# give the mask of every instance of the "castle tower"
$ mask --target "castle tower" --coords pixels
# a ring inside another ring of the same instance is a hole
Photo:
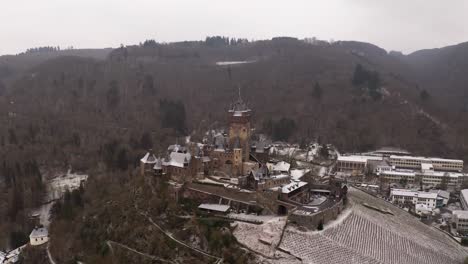
[[[240,141],[239,137],[237,137],[234,142],[234,145],[232,146],[233,150],[233,166],[232,171],[235,175],[236,176],[241,176],[243,171],[243,150],[241,147]]]
[[[151,173],[153,170],[153,168],[157,162],[157,158],[156,157],[153,153],[151,149],[150,149],[142,159],[140,159],[140,173],[141,175],[145,175],[147,173]]]
[[[232,150],[237,139],[242,150],[242,161],[249,161],[250,148],[251,128],[250,122],[251,114],[251,110],[247,106],[242,100],[240,92],[239,88],[239,96],[237,101],[232,104],[228,112],[229,114],[229,145]]]

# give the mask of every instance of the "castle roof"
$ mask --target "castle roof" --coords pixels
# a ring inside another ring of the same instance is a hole
[[[157,158],[156,157],[155,155],[149,152],[147,152],[145,156],[140,160],[143,163],[148,164],[152,164],[156,163]]]
[[[243,116],[243,115],[248,113],[251,111],[241,98],[240,89],[239,90],[239,95],[237,101],[231,104],[229,111],[231,113],[235,116]]]
[[[186,166],[183,166],[189,163],[191,159],[191,154],[189,153],[172,152],[168,158],[169,159],[164,160],[162,163],[163,166],[172,166],[182,168]]]

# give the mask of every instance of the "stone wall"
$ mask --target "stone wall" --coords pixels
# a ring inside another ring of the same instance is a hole
[[[311,230],[316,230],[320,223],[325,224],[331,221],[336,219],[343,209],[344,209],[343,200],[340,200],[339,202],[331,207],[310,215],[303,214],[292,212],[289,217],[289,219],[291,222],[301,226],[303,226]]]

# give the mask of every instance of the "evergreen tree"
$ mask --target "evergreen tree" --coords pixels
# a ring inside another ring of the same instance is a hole
[[[323,92],[318,82],[316,82],[313,89],[312,94],[312,96],[316,99],[320,101],[322,97]]]
[[[428,101],[430,99],[430,95],[424,88],[420,93],[420,99],[423,101]]]

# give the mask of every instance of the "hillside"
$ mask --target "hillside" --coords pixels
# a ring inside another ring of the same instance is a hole
[[[299,124],[290,139],[298,141],[318,139],[336,144],[341,150],[358,151],[385,145],[395,145],[426,154],[441,155],[457,155],[455,143],[440,136],[448,133],[421,113],[421,108],[427,108],[436,119],[442,119],[448,114],[442,110],[433,111],[431,104],[422,104],[419,98],[420,91],[413,82],[402,77],[408,66],[379,48],[369,44],[350,42],[314,45],[291,39],[277,39],[270,41],[262,41],[232,45],[209,45],[203,42],[143,45],[116,49],[103,61],[72,57],[63,57],[47,61],[28,70],[12,84],[5,87],[6,93],[2,98],[16,104],[3,110],[4,115],[12,110],[19,116],[35,121],[48,115],[64,119],[64,129],[72,118],[78,134],[98,125],[97,131],[113,127],[112,132],[105,130],[104,134],[116,132],[117,128],[125,130],[125,135],[161,130],[161,125],[158,121],[160,100],[182,101],[185,109],[187,133],[202,133],[201,128],[224,124],[225,117],[224,112],[240,86],[244,98],[255,111],[256,125],[257,130],[262,130],[264,121],[290,118]],[[381,83],[380,99],[372,99],[363,87],[352,84],[354,70],[359,63],[367,70],[377,72]],[[215,64],[220,61],[249,61],[252,63],[222,66]],[[320,97],[314,97],[312,93],[316,82],[322,91]],[[438,145],[435,150],[429,143],[436,141]],[[31,105],[31,97],[38,103]],[[72,135],[58,135],[59,138]]]
[[[349,263],[461,263],[468,254],[466,250],[449,236],[434,228],[425,225],[403,210],[377,198],[371,196],[352,187],[349,193],[351,205],[339,219],[338,223],[333,223],[320,232],[302,232],[289,227],[286,231],[280,248],[289,252],[293,255],[300,258],[304,261],[314,263],[340,263],[345,261]],[[382,210],[391,211],[391,215],[367,207],[363,204],[369,204]]]
[[[253,110],[255,132],[268,134],[276,140],[304,143],[317,140],[323,143],[331,143],[344,152],[364,151],[382,146],[392,146],[405,148],[417,154],[468,159],[468,116],[457,107],[465,78],[463,74],[466,64],[463,56],[466,44],[433,51],[422,51],[406,56],[390,53],[372,44],[348,41],[307,43],[293,38],[276,38],[272,40],[249,42],[242,40],[230,41],[215,37],[204,41],[184,42],[164,44],[148,41],[141,45],[123,47],[112,50],[77,50],[34,53],[0,57],[0,183],[2,201],[0,205],[0,231],[13,233],[29,229],[26,223],[28,207],[36,206],[43,191],[40,182],[42,178],[38,168],[66,168],[108,175],[129,175],[147,149],[152,148],[160,155],[181,136],[191,135],[194,140],[199,139],[209,129],[226,126],[226,111],[240,89],[243,98]],[[444,96],[443,88],[460,94],[453,99],[453,108],[449,96]],[[6,245],[9,239],[4,236],[0,243]],[[426,90],[431,95],[427,98],[420,95]],[[96,203],[89,208],[100,208],[102,204]],[[15,201],[22,201],[18,208]],[[449,65],[441,71],[441,65]]]
[[[466,111],[468,103],[468,94],[466,88],[468,81],[468,77],[466,73],[468,72],[468,41],[460,44],[437,49],[420,50],[408,55],[404,59],[411,67],[418,81],[435,95],[440,98],[441,104],[448,108],[458,111]]]

